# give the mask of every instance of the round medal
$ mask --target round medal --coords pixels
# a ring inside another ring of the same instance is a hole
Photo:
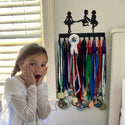
[[[99,107],[103,104],[102,103],[99,99],[96,99],[94,103],[94,106],[98,108]]]
[[[71,45],[77,45],[79,42],[79,36],[76,34],[72,34],[71,36],[70,34],[69,41]]]
[[[68,89],[68,94],[71,95],[73,94],[73,92],[71,88]]]
[[[78,102],[78,98],[74,97],[73,99],[73,103],[77,103]]]
[[[66,107],[67,109],[70,105],[70,101],[66,99],[64,99],[65,105],[66,103]]]
[[[75,106],[76,106],[77,102],[78,104],[78,100],[75,96],[72,100],[72,105]]]
[[[59,92],[61,93],[58,93],[58,98],[61,99],[65,98],[65,94],[63,92]]]
[[[99,101],[96,102],[98,103],[94,104],[95,107],[99,107],[103,104]]]
[[[93,101],[90,101],[88,105],[89,108],[92,108],[94,106]]]
[[[87,103],[84,99],[82,102],[83,107],[86,108],[87,107]]]
[[[101,110],[105,110],[106,108],[106,106],[103,102],[99,109]]]
[[[66,106],[64,101],[63,100],[59,100],[58,104],[59,108],[64,109],[65,109]]]
[[[85,107],[81,104],[77,106],[76,105],[77,110],[82,111],[84,108]]]

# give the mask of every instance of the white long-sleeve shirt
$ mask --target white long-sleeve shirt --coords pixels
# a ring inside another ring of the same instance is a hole
[[[46,119],[50,113],[51,112],[51,108],[48,100],[47,91],[47,86],[45,82],[43,80],[42,84],[37,87],[36,85],[31,85],[31,86],[27,88],[25,84],[25,81],[20,78],[21,77],[15,76],[14,77],[8,78],[5,83],[5,86],[4,95],[8,104],[9,110],[9,125],[42,125],[42,119]]]

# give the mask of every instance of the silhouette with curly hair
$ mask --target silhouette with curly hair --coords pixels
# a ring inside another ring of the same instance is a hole
[[[93,31],[94,33],[94,28],[98,25],[98,21],[96,19],[96,11],[94,9],[92,12],[91,22]]]

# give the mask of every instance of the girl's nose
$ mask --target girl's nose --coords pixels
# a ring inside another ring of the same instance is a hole
[[[44,68],[40,66],[39,66],[37,67],[36,68],[36,73],[38,73],[38,74],[42,73],[42,72]]]

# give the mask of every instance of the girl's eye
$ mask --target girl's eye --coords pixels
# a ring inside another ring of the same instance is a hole
[[[30,63],[31,66],[35,66],[37,64],[34,63]]]
[[[41,67],[46,67],[46,64],[42,64]]]

